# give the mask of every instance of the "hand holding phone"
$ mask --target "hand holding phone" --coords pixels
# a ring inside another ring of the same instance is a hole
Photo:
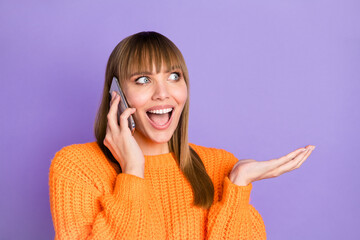
[[[133,134],[135,129],[135,124],[131,116],[137,110],[134,108],[128,108],[126,100],[121,90],[117,79],[114,77],[112,85],[116,85],[110,88],[110,95],[113,91],[117,92],[111,98],[109,112],[107,116],[108,120],[107,123],[106,134],[103,143],[110,151],[113,156],[118,162],[121,168],[121,172],[134,175],[144,179],[144,173],[145,159],[142,151]],[[120,114],[122,118],[119,118]]]
[[[112,81],[109,93],[110,94],[110,98],[111,100],[111,95],[113,91],[117,92],[117,94],[119,94],[121,98],[118,108],[118,112],[117,116],[118,122],[119,124],[119,118],[122,113],[129,107],[127,103],[126,99],[121,89],[118,79],[114,76],[112,80]],[[135,129],[135,123],[132,116],[130,114],[130,116],[128,119],[128,125],[130,129],[132,134],[134,133]]]

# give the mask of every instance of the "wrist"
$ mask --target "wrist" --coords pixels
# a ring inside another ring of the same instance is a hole
[[[144,168],[140,167],[125,167],[123,171],[123,173],[129,174],[137,176],[141,178],[144,178]]]
[[[250,182],[250,181],[247,180],[234,175],[235,174],[230,174],[229,176],[229,180],[234,184],[240,186],[246,186],[251,183]]]

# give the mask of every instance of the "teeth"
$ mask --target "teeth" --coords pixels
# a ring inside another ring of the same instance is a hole
[[[167,113],[172,111],[172,108],[168,108],[166,109],[154,110],[148,111],[148,112],[156,114],[162,114]]]

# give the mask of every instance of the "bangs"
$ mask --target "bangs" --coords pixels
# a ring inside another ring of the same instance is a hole
[[[168,40],[163,38],[159,38],[155,36],[150,36],[141,37],[136,38],[129,42],[124,50],[123,54],[124,54],[123,62],[121,62],[119,68],[120,78],[124,80],[128,79],[134,74],[140,74],[145,72],[158,73],[162,70],[166,72],[171,71],[175,69],[179,69],[184,72],[184,64],[183,58],[179,50]],[[161,69],[163,65],[166,69]]]

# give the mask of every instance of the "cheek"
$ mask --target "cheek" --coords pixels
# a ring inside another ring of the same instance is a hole
[[[148,101],[149,98],[144,94],[132,94],[127,97],[127,100],[130,106],[137,109],[136,112],[132,115],[134,119],[136,126],[137,124],[137,129],[141,131],[143,125],[141,119],[145,116],[141,114],[144,106]]]
[[[136,108],[140,108],[145,105],[148,101],[149,97],[145,94],[129,94],[127,98],[127,100],[130,106]]]
[[[188,94],[186,85],[180,88],[178,88],[174,90],[173,95],[175,99],[179,105],[184,104],[185,104],[186,100],[187,100]]]

